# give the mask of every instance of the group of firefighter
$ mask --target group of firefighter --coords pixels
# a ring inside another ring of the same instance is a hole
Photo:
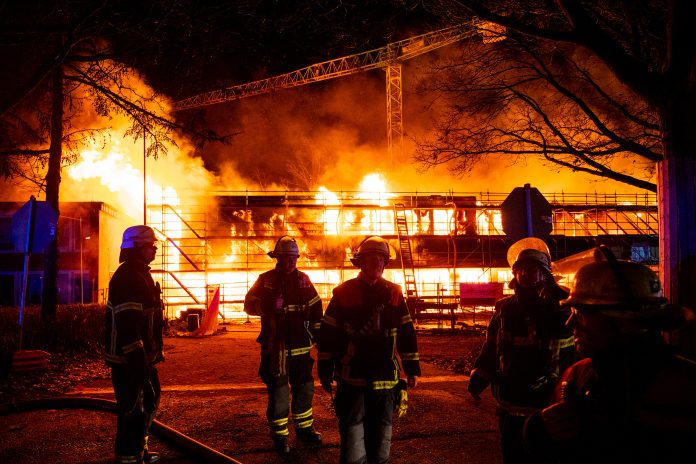
[[[667,303],[656,274],[644,265],[617,259],[607,247],[595,248],[575,274],[570,290],[558,285],[551,271],[551,256],[542,240],[530,238],[515,243],[510,250],[513,279],[509,285],[514,293],[499,300],[487,329],[486,340],[472,370],[467,390],[476,401],[489,385],[496,400],[504,463],[609,462],[694,462],[696,455],[696,363],[677,354],[664,340],[664,333],[675,330],[691,312]],[[245,297],[244,311],[261,319],[259,376],[267,387],[267,420],[275,450],[284,455],[290,452],[289,425],[291,420],[297,438],[313,447],[321,444],[321,434],[315,429],[312,406],[314,391],[312,347],[317,345],[317,374],[322,388],[330,394],[338,421],[341,464],[386,463],[390,457],[393,416],[403,412],[407,389],[415,388],[421,375],[415,326],[400,287],[382,277],[391,255],[389,243],[380,236],[367,237],[350,260],[360,271],[358,276],[337,286],[324,313],[319,295],[307,275],[296,268],[300,250],[294,237],[282,236],[268,254],[277,261],[275,268],[260,275]],[[162,358],[162,308],[159,286],[153,282],[148,265],[155,258],[157,238],[148,226],[133,226],[124,231],[119,268],[111,280],[106,316],[106,353],[119,409],[115,449],[117,463],[151,463],[160,458],[147,448],[147,433],[159,403],[160,391],[156,365]]]

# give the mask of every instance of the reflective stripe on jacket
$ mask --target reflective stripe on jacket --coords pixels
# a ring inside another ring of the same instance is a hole
[[[354,386],[371,388],[376,390],[393,388],[398,380],[401,367],[397,358],[398,353],[407,376],[420,375],[420,367],[415,328],[399,286],[380,278],[374,285],[369,285],[358,276],[336,287],[323,319],[318,339],[318,372],[321,379],[333,378]]]
[[[571,332],[565,325],[567,316],[560,307],[559,300],[555,298],[525,297],[516,294],[499,300],[496,304],[495,312],[488,326],[486,340],[479,356],[474,364],[475,372],[491,380],[493,393],[503,409],[513,409],[521,407],[541,407],[547,404],[549,396],[563,371],[574,362],[574,339]]]
[[[137,364],[137,368],[155,364],[162,359],[163,310],[160,297],[161,290],[151,277],[149,265],[136,261],[127,261],[122,263],[114,274],[109,285],[109,296],[105,316],[105,358],[108,365]]]
[[[281,341],[286,355],[293,356],[309,353],[313,345],[315,336],[318,331],[323,311],[321,299],[307,275],[296,269],[288,275],[274,269],[260,275],[245,297],[244,309],[249,315],[261,316],[261,332],[257,340],[261,345],[262,352],[266,352]]]

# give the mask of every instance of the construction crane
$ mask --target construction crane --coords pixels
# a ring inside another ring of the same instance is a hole
[[[387,106],[387,141],[389,162],[394,159],[394,146],[400,155],[403,143],[401,62],[473,36],[477,34],[483,34],[486,41],[486,33],[491,31],[490,24],[477,20],[391,43],[381,48],[316,64],[288,73],[269,78],[204,93],[174,103],[174,111],[179,111],[211,105],[233,100],[237,100],[282,89],[297,87],[311,83],[349,75],[373,69],[385,69],[386,74]]]

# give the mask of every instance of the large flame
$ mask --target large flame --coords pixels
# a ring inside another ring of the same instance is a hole
[[[380,173],[370,173],[365,175],[359,184],[357,192],[348,194],[351,199],[360,200],[359,203],[365,204],[376,207],[388,208],[384,210],[377,208],[364,209],[357,215],[351,212],[341,213],[341,197],[324,186],[320,186],[315,198],[319,203],[326,206],[318,219],[324,226],[324,235],[339,235],[347,233],[357,233],[361,235],[394,234],[394,227],[393,212],[389,207],[389,199],[395,196],[388,191],[387,182]]]
[[[274,212],[260,235],[249,226],[256,223],[251,209],[236,210],[228,229],[223,232],[226,249],[213,261],[209,256],[204,230],[197,230],[191,211],[204,216],[206,205],[186,203],[194,193],[210,193],[214,189],[239,191],[248,185],[241,184],[239,175],[226,175],[233,181],[221,186],[218,179],[204,168],[202,160],[191,155],[193,151],[185,140],[177,138],[177,146],[168,146],[168,154],[158,160],[144,159],[142,140],[131,144],[124,136],[131,125],[125,119],[113,116],[108,143],[102,146],[92,145],[84,149],[78,163],[66,169],[67,176],[63,194],[63,199],[104,201],[113,205],[139,223],[145,214],[147,223],[162,232],[165,245],[158,257],[158,264],[164,273],[157,275],[167,290],[166,299],[171,308],[185,309],[187,305],[205,305],[208,285],[220,283],[223,314],[227,317],[239,317],[245,294],[261,272],[272,267],[273,262],[265,253],[273,248],[278,230],[298,238],[301,251],[300,268],[308,273],[323,298],[329,299],[334,286],[358,273],[356,268],[326,269],[302,237],[315,235],[336,243],[345,265],[353,251],[345,242],[345,238],[372,235],[396,235],[392,185],[407,191],[417,191],[414,185],[436,188],[437,193],[457,185],[451,178],[434,175],[418,178],[403,162],[389,170],[389,183],[383,173],[373,172],[376,152],[369,156],[359,151],[359,143],[332,132],[329,155],[339,158],[333,170],[351,174],[333,176],[329,171],[320,178],[326,185],[318,188],[314,199],[322,208],[306,211],[296,211],[291,208]],[[507,269],[441,269],[415,269],[416,286],[420,295],[457,294],[457,282],[506,282],[511,278]],[[456,208],[451,204],[441,207],[420,210],[408,207],[403,210],[408,226],[409,235],[450,235],[457,232]],[[488,185],[496,185],[499,192],[521,184],[520,175],[509,176],[501,183],[505,173],[497,169],[485,169],[471,185],[467,179],[467,192]],[[494,209],[476,208],[476,232],[482,235],[498,235],[503,233],[500,213]],[[352,191],[337,193],[332,185],[346,185],[346,175],[353,179],[356,173],[366,173]],[[384,278],[405,285],[402,269],[387,269]],[[527,177],[557,181],[567,188],[557,176],[538,176],[539,168]],[[187,250],[196,248],[206,250],[198,256],[184,256]],[[567,221],[574,224],[583,220],[583,213],[576,213]],[[346,204],[358,205],[356,209],[344,208]],[[246,137],[265,141],[265,137]],[[142,211],[145,200],[148,208]]]

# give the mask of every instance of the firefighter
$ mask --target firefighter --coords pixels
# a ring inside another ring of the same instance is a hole
[[[400,365],[396,355],[398,351],[407,379],[407,386],[412,389],[416,386],[420,372],[419,359],[415,329],[400,287],[382,278],[383,271],[389,260],[390,250],[388,243],[382,237],[372,236],[363,241],[351,262],[361,269],[358,277],[347,281],[334,289],[332,298],[322,321],[318,341],[318,372],[322,387],[331,394],[333,379],[337,382],[334,405],[339,424],[340,442],[340,463],[385,463],[389,461],[395,398],[399,394],[400,376]]]
[[[316,431],[313,422],[312,404],[314,389],[312,370],[314,361],[310,354],[322,315],[322,302],[308,276],[296,268],[299,250],[296,240],[289,236],[283,236],[277,240],[273,251],[267,254],[277,260],[275,268],[260,275],[246,295],[244,309],[247,314],[261,317],[261,332],[257,339],[261,346],[261,356],[259,375],[266,386],[268,395],[267,418],[275,449],[282,454],[290,453],[287,435],[290,409],[297,437],[304,442],[314,446],[321,445],[321,434]],[[292,391],[292,402],[290,407],[290,392],[288,382]]]
[[[552,397],[552,405],[529,417],[525,429],[525,440],[528,448],[537,458],[537,462],[649,462],[694,463],[696,435],[696,362],[676,355],[664,342],[661,331],[675,330],[684,319],[682,310],[666,303],[657,275],[646,266],[616,259],[608,249],[602,247],[595,250],[594,261],[581,267],[576,274],[569,298],[562,303],[573,309],[568,324],[574,330],[577,351],[583,358],[565,372]]]
[[[148,431],[157,411],[160,398],[160,386],[156,364],[163,360],[163,312],[160,287],[152,278],[149,265],[155,258],[157,250],[157,239],[152,228],[144,225],[136,225],[126,229],[123,234],[119,260],[120,264],[110,281],[105,321],[105,360],[112,370],[112,381],[118,408],[117,427],[115,442],[115,463],[151,463],[159,460],[159,455],[148,450]]]
[[[514,295],[505,297],[496,302],[494,314],[488,326],[485,342],[472,370],[468,388],[469,392],[477,401],[485,388],[490,384],[497,403],[496,412],[499,422],[503,460],[505,464],[530,462],[525,455],[522,439],[522,431],[525,419],[532,413],[548,404],[549,397],[562,372],[574,362],[574,341],[570,331],[564,324],[568,315],[562,311],[559,302],[567,296],[567,290],[558,286],[551,273],[550,256],[546,244],[538,238],[526,238],[512,245],[511,251],[520,250],[515,253],[508,253],[512,266],[513,278],[509,285],[514,291]]]

